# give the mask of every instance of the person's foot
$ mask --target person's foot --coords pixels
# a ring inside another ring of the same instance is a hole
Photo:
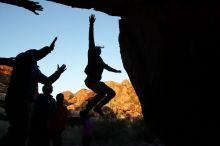
[[[104,113],[102,112],[101,108],[98,108],[96,107],[92,110],[94,111],[100,115],[100,116],[104,117]]]

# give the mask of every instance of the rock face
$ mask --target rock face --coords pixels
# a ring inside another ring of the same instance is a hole
[[[119,83],[111,81],[107,81],[106,84],[110,87],[116,92],[116,96],[107,104],[103,107],[103,110],[108,117],[121,119],[130,118],[141,118],[142,116],[142,112],[140,104],[137,96],[129,80],[125,80],[121,83]],[[63,92],[69,110],[72,111],[73,116],[79,116],[79,111],[83,109],[87,103],[88,100],[96,94],[91,90],[87,89],[82,89],[80,90],[74,94],[69,91],[67,91]]]
[[[11,72],[12,72],[12,68],[8,66],[0,65],[0,95],[2,97],[1,95],[4,95],[6,93],[8,85],[9,85]],[[2,99],[1,97],[0,99]]]
[[[0,65],[0,117],[2,113],[2,115],[5,115],[4,108],[5,103],[4,105],[5,95],[10,81],[10,77],[12,70],[12,68],[8,66]]]
[[[11,75],[13,68],[5,65],[0,65],[0,75]],[[9,83],[8,81],[7,83]],[[3,81],[3,80],[2,79],[2,81]]]

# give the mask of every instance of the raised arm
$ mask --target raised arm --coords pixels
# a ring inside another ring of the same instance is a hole
[[[94,29],[95,15],[90,15],[89,20],[90,23],[89,28],[89,48],[88,52],[91,53],[89,52],[94,52],[95,50],[94,34]]]
[[[34,62],[38,61],[43,58],[47,55],[54,49],[55,43],[57,39],[57,36],[50,45],[51,46],[47,46],[40,49],[39,50],[31,49],[23,53],[20,53],[16,58],[19,62],[19,60],[22,61],[30,62]]]
[[[0,65],[4,65],[13,66],[14,64],[14,58],[0,58]]]
[[[117,73],[121,73],[121,70],[117,70],[113,68],[106,64],[104,64],[104,68],[109,71]]]
[[[66,69],[66,65],[64,63],[60,68],[58,64],[57,71],[54,72],[51,76],[47,77],[43,74],[41,73],[39,82],[43,84],[53,84],[60,76]]]

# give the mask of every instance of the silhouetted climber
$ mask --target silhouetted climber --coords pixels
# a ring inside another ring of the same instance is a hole
[[[14,143],[19,146],[23,146],[26,140],[28,132],[29,120],[31,108],[31,104],[33,103],[35,97],[38,93],[38,82],[45,84],[51,84],[57,80],[60,76],[66,69],[66,65],[62,65],[60,68],[58,64],[57,70],[49,78],[42,74],[38,67],[37,62],[38,61],[43,58],[53,50],[55,45],[56,37],[49,47],[47,46],[39,50],[33,49],[28,50],[19,54],[14,58],[0,58],[0,65],[8,65],[13,67],[12,76],[11,74],[11,79],[5,98],[5,109],[10,125],[7,134],[1,139],[0,144],[2,146],[8,145],[10,146]]]
[[[50,140],[52,140],[52,142],[53,146],[61,146],[62,144],[62,132],[66,129],[67,125],[67,120],[68,112],[67,108],[64,103],[64,95],[62,93],[58,93],[56,97],[56,110],[54,114],[53,114],[49,120],[48,125],[49,130],[50,134]]]
[[[52,85],[48,84],[45,84],[42,89],[43,93],[38,95],[34,104],[33,113],[31,118],[30,133],[28,141],[28,146],[49,146],[50,134],[48,127],[48,124],[49,120],[53,115],[56,111],[56,102],[52,95],[51,94],[53,90],[53,89]]]
[[[85,118],[89,111],[94,107],[94,109],[93,110],[102,116],[104,115],[101,109],[103,105],[104,105],[110,101],[115,95],[115,94],[114,90],[107,86],[104,82],[100,81],[102,76],[103,70],[105,69],[109,71],[117,73],[121,73],[121,71],[113,68],[107,65],[102,59],[100,55],[101,53],[101,48],[104,48],[99,46],[95,46],[94,39],[94,31],[93,29],[95,20],[95,16],[92,14],[89,18],[90,23],[89,32],[89,40],[88,59],[88,63],[85,69],[85,73],[87,74],[85,81],[86,86],[95,92],[96,94],[88,103],[84,111],[83,109],[80,113],[81,118]]]

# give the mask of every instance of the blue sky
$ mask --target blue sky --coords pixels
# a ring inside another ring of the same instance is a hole
[[[54,51],[38,62],[41,72],[48,76],[52,74],[57,69],[57,65],[67,64],[67,69],[61,76],[58,81],[54,83],[54,90],[53,95],[63,91],[69,90],[74,93],[82,88],[87,88],[84,83],[85,76],[84,69],[87,63],[88,36],[89,24],[89,17],[91,14],[95,14],[96,20],[94,28],[95,45],[103,45],[106,47],[102,51],[101,56],[106,63],[116,69],[122,70],[122,73],[115,73],[104,71],[102,81],[108,81],[110,80],[118,82],[128,78],[127,74],[122,64],[118,40],[119,29],[118,24],[119,17],[108,16],[107,14],[90,10],[74,8],[46,1],[34,0],[40,2],[44,9],[42,12],[38,11],[40,15],[36,15],[28,10],[18,7],[2,3],[0,3],[0,47],[1,57],[14,57],[19,53],[33,48],[35,49],[39,49],[50,44],[55,37],[58,37]]]

